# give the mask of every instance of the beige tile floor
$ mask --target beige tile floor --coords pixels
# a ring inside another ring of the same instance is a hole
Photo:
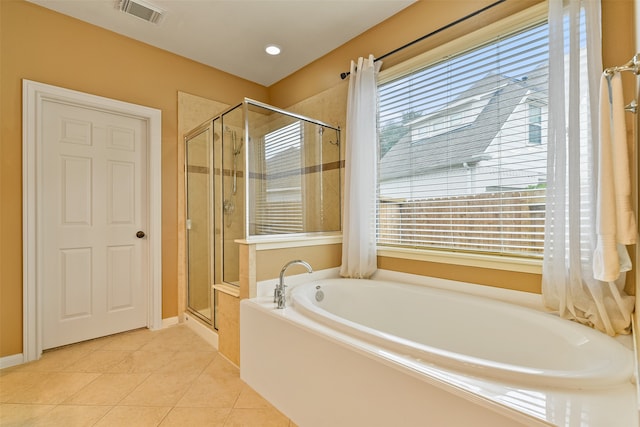
[[[81,343],[45,352],[39,361],[0,370],[0,426],[131,426],[140,427],[149,426],[294,427],[294,423],[290,421],[240,379],[238,370],[212,347],[186,326],[180,325],[158,331],[143,329]]]

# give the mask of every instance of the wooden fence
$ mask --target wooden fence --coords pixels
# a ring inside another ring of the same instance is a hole
[[[542,257],[544,241],[545,189],[488,193],[473,195],[408,201],[402,200],[381,200],[378,207],[378,242],[382,245],[437,248],[481,252],[489,252]]]

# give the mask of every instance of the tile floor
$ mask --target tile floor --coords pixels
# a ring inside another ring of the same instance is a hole
[[[157,331],[137,330],[47,351],[39,361],[0,370],[0,426],[110,426],[204,426],[291,427],[296,426],[241,380],[238,369],[230,363],[212,347],[186,326],[180,325]]]

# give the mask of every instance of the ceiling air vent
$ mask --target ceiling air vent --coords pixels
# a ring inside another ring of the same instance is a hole
[[[152,23],[158,23],[162,17],[164,12],[163,10],[150,4],[140,0],[121,0],[119,4],[119,10]]]

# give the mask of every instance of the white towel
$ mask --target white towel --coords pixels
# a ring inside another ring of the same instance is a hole
[[[620,74],[616,73],[611,79],[612,99],[611,103],[613,120],[612,143],[614,176],[614,180],[616,201],[616,238],[618,243],[625,245],[636,244],[637,228],[631,202],[631,181],[629,169],[629,155],[627,145],[627,132],[625,120],[625,112],[623,100],[622,81]]]
[[[631,261],[624,245],[635,243],[637,231],[633,212],[631,206],[631,188],[626,137],[625,113],[622,95],[621,76],[617,73],[609,78],[603,73],[600,88],[600,131],[599,160],[597,182],[596,227],[597,243],[593,258],[594,278],[603,281],[615,281],[621,273],[631,269]]]

